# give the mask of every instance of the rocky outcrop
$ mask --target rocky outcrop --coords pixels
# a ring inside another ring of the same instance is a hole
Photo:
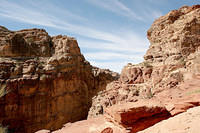
[[[118,127],[126,128],[126,130],[130,130],[128,132],[134,133],[138,131],[140,131],[149,127],[162,120],[166,119],[170,117],[170,114],[164,106],[152,100],[153,101],[143,101],[132,103],[121,104],[112,106],[111,107],[106,109],[105,114],[106,119],[108,119],[108,121],[112,121],[113,122],[120,126]]]
[[[143,98],[139,96],[134,96],[136,100],[131,102],[126,101],[131,99],[129,98],[128,98],[123,101],[116,103],[118,104],[112,103],[112,105],[108,105],[107,107],[101,108],[101,112],[102,114],[104,110],[104,118],[109,122],[114,123],[112,124],[116,125],[109,128],[113,129],[117,127],[121,129],[119,133],[124,133],[129,132],[134,133],[142,130],[148,128],[161,121],[185,112],[189,109],[198,106],[200,106],[200,99],[199,101],[200,93],[200,87],[199,83],[200,81],[200,77],[198,76],[194,76],[192,77],[186,81],[181,83],[180,82],[178,86],[171,88],[166,88],[156,93],[150,98]],[[94,113],[88,120],[93,119],[94,119],[95,115]],[[112,90],[109,95],[107,91],[107,97],[112,95],[113,94]],[[99,101],[103,103],[105,102],[106,104],[106,99],[102,102],[103,101]],[[96,118],[98,119],[99,118],[99,114],[97,115]],[[99,106],[93,106],[96,107],[101,107],[101,105],[97,105]],[[122,89],[122,87],[119,91],[120,93]],[[151,132],[148,129],[147,130],[147,132]],[[103,131],[107,129],[106,127],[105,129],[101,131]],[[162,129],[162,133],[166,133],[164,132]],[[194,127],[195,128],[197,126],[193,126],[192,128]],[[98,112],[98,109],[95,110]],[[170,131],[166,132],[167,133],[172,131]],[[118,132],[114,132],[112,133],[116,133]]]
[[[149,64],[144,64],[136,66],[132,65],[133,64],[129,64],[123,68],[121,73],[120,80],[122,84],[140,84],[146,82],[150,79],[152,72],[152,66],[148,65]]]
[[[93,105],[90,109],[89,118],[94,117],[98,115],[103,113],[106,108],[115,104],[126,102],[132,102],[137,101],[141,99],[149,99],[153,97],[160,97],[157,95],[165,95],[166,99],[170,96],[165,92],[173,90],[182,93],[184,91],[180,91],[184,85],[180,86],[183,82],[194,81],[199,80],[195,78],[200,72],[200,57],[199,59],[200,51],[199,53],[200,45],[200,5],[195,5],[190,7],[189,6],[185,6],[177,10],[174,10],[156,20],[148,31],[147,36],[151,44],[149,48],[144,56],[144,60],[141,64],[134,65],[130,63],[125,66],[122,70],[119,80],[111,83],[107,86],[107,89],[99,93],[100,94],[93,99]]]
[[[51,38],[45,30],[41,29],[23,30],[15,32],[10,31],[5,28],[2,27],[1,31],[1,35],[0,42],[1,40],[0,52],[0,56],[3,57],[48,57],[52,55],[53,53],[52,49],[53,50],[51,45],[53,44],[51,40]]]
[[[200,123],[199,124],[200,118],[200,107],[196,107],[191,109],[190,109],[186,112],[178,115],[174,117],[170,118],[167,120],[165,120],[151,127],[145,130],[138,133],[199,133],[199,129]]]
[[[194,6],[185,6],[177,10],[172,11],[156,20],[148,31],[147,36],[151,44],[144,57],[144,61],[140,64],[134,65],[130,63],[122,69],[122,71],[119,80],[108,84],[106,89],[93,98],[93,102],[88,118],[96,117],[101,114],[105,115],[106,118],[108,115],[111,121],[120,127],[131,130],[128,132],[135,132],[147,128],[144,123],[148,122],[152,124],[151,121],[158,122],[160,117],[154,117],[155,121],[147,117],[142,120],[144,120],[140,126],[135,119],[136,123],[132,123],[133,127],[124,123],[132,122],[132,117],[138,116],[139,120],[143,118],[135,112],[138,109],[130,107],[127,103],[137,104],[138,102],[142,106],[146,104],[139,102],[141,101],[146,100],[150,102],[155,101],[159,102],[166,109],[165,111],[169,113],[171,117],[184,112],[196,106],[200,106],[199,96],[200,97],[199,89],[200,61],[199,57],[200,41],[200,8],[199,4]],[[142,115],[148,115],[148,112],[139,111]],[[126,110],[132,110],[133,113]],[[146,132],[152,132],[151,130]],[[125,115],[120,115],[124,113]]]
[[[174,10],[156,20],[148,31],[147,36],[151,44],[150,48],[149,49],[144,57],[147,61],[154,63],[154,65],[160,65],[160,64],[164,65],[180,64],[181,62],[179,61],[187,61],[190,54],[194,53],[199,51],[199,41],[200,43],[199,36],[200,32],[199,15],[200,9],[199,11],[200,5],[196,5],[191,7],[185,6],[183,7],[178,10]]]
[[[120,77],[118,81],[114,81],[111,83],[107,85],[106,90],[99,92],[97,96],[93,97],[93,102],[89,112],[88,118],[92,118],[104,113],[105,108],[106,108],[116,104],[120,104],[128,102],[135,102],[139,100],[137,99],[148,99],[152,97],[153,95],[151,87],[151,84],[147,84],[147,82],[152,82],[151,80],[152,70],[152,66],[147,65],[143,63],[139,65],[135,65],[129,64],[123,68]]]
[[[98,92],[105,89],[106,84],[118,78],[118,74],[110,71],[97,68],[90,65],[81,53],[76,40],[70,37],[60,35],[52,37],[43,29],[30,29],[18,31],[10,31],[4,27],[0,27],[0,92],[5,93],[0,98],[0,122],[14,132],[21,132],[31,133],[41,129],[55,130],[62,127],[64,123],[80,120],[87,118],[88,111],[91,105],[91,99]]]

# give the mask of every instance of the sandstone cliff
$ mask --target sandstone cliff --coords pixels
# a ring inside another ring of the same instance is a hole
[[[185,6],[177,10],[174,10],[156,20],[148,31],[147,36],[151,44],[144,57],[144,61],[138,65],[129,64],[123,68],[119,80],[113,82],[107,85],[106,89],[98,93],[98,95],[93,98],[93,102],[87,120],[64,126],[61,130],[55,132],[59,133],[67,131],[80,131],[80,127],[84,133],[127,133],[125,132],[134,133],[144,130],[143,132],[159,132],[163,133],[184,132],[192,132],[197,133],[199,119],[193,119],[199,115],[199,107],[185,113],[188,109],[196,106],[200,106],[200,89],[200,68],[200,50],[200,5],[194,5],[193,7]],[[159,122],[166,119],[168,120],[159,123]],[[198,122],[195,125],[191,125],[196,122]],[[176,125],[177,129],[172,126]],[[86,126],[90,124],[92,126]]]
[[[97,114],[103,114],[103,108],[119,103],[136,101],[139,99],[148,99],[159,93],[168,89],[177,88],[181,82],[185,82],[196,77],[200,72],[200,30],[200,5],[196,5],[191,7],[185,6],[177,10],[174,10],[156,20],[155,21],[147,32],[147,36],[151,44],[149,48],[144,56],[144,60],[142,63],[135,65],[129,63],[128,65],[123,68],[119,80],[111,83],[107,86],[107,89],[99,93],[100,94],[93,99],[93,105],[89,113],[89,117],[93,117]]]
[[[1,94],[0,101],[0,123],[4,126],[8,126],[10,131],[24,133],[22,132],[31,133],[43,129],[55,130],[61,127],[64,123],[78,121],[86,118],[91,104],[92,97],[100,91],[105,89],[106,84],[118,78],[118,74],[110,71],[97,68],[90,65],[81,53],[76,40],[70,37],[60,35],[52,37],[43,29],[31,29],[16,31],[11,31],[0,25],[0,90]]]

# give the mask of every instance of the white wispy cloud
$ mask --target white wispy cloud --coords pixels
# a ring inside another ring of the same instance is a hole
[[[111,43],[107,42],[93,41],[89,40],[79,39],[78,42],[80,42],[80,47],[89,49],[93,48],[92,49],[100,50],[111,51],[121,52],[132,53],[136,52],[134,53],[143,53],[148,47],[148,41],[144,39],[144,40],[133,41],[127,40],[126,44],[125,44],[122,42],[117,42],[114,40],[112,40],[116,42],[115,43],[109,42]]]
[[[22,22],[38,25],[49,26],[53,26],[53,22],[52,24],[49,20],[50,16],[47,17],[47,15],[41,14],[41,13],[37,11],[33,11],[23,7],[17,4],[9,2],[5,0],[2,0],[0,6],[0,16],[6,17],[17,20]],[[39,22],[38,19],[38,18],[40,18]]]
[[[129,63],[133,63],[136,61],[134,60],[125,60],[111,61],[113,62],[107,61],[100,61],[96,60],[98,61],[94,60],[96,61],[91,60],[90,62],[92,65],[100,67],[100,68],[114,70],[112,71],[118,72],[120,73],[124,66]],[[137,61],[137,63],[143,61],[139,58],[140,59],[135,58]]]
[[[154,19],[159,17],[162,16],[162,12],[153,8],[151,8],[147,6],[142,5],[138,5],[136,6],[141,6],[141,8],[135,7],[135,10],[134,8],[130,8],[118,0],[87,0],[89,3],[102,8],[112,12],[119,15],[127,17],[129,19],[133,20],[137,20],[141,21],[146,22],[150,20],[153,21]],[[152,0],[147,0],[147,1],[143,0],[143,3],[148,1],[150,2],[152,3]],[[132,2],[132,6],[134,5]],[[155,0],[154,1],[155,3]]]
[[[30,11],[30,7],[32,7],[32,10],[37,10],[37,9],[44,14],[56,14],[63,18],[65,18],[69,21],[73,20],[71,21],[75,22],[73,21],[89,22],[87,20],[87,18],[83,17],[72,12],[66,8],[61,8],[57,5],[53,4],[47,0],[42,0],[35,2],[35,0],[29,0],[25,2],[31,6],[28,8]]]
[[[104,62],[111,62],[109,61],[116,62],[127,62],[136,64],[143,61],[142,55],[141,54],[127,53],[123,53],[109,52],[105,52],[101,51],[103,52],[87,52],[85,53],[86,57],[86,59],[91,60],[89,61]],[[108,68],[110,68],[109,66]]]
[[[12,3],[5,0],[2,0],[3,3],[0,6],[0,16],[6,17],[20,21],[25,23],[29,23],[31,24],[44,26],[58,28],[56,29],[66,30],[69,32],[75,33],[80,35],[96,39],[108,41],[113,42],[124,42],[124,39],[119,36],[117,36],[114,34],[107,32],[100,31],[89,27],[87,27],[83,24],[81,25],[77,25],[72,23],[65,19],[63,21],[63,18],[47,14],[44,13],[39,10],[32,9],[29,7],[22,6],[15,3]],[[69,18],[70,20],[70,15]]]
[[[165,5],[171,1],[165,0],[147,0],[147,2],[154,3],[152,4],[159,5]]]
[[[125,64],[129,63],[129,62],[124,60],[124,61],[109,62],[91,61],[90,62],[92,65],[100,67],[100,68],[114,70],[112,71],[119,72],[120,73],[122,69]]]
[[[152,21],[153,23],[153,21],[161,16],[163,16],[163,14],[160,10],[154,9],[150,8],[152,7],[146,6],[145,5],[145,10],[142,11],[143,16],[148,20]]]
[[[88,0],[88,2],[95,5],[110,11],[117,14],[127,17],[130,17],[128,18],[135,20],[133,19],[140,20],[144,20],[143,17],[142,17],[138,15],[128,7],[124,4],[118,0]]]
[[[161,16],[163,16],[163,13],[159,11],[152,11],[153,20],[154,20],[160,17]]]
[[[90,60],[105,60],[103,61],[107,60],[111,60],[118,59],[118,60],[129,59],[127,60],[134,59],[129,55],[120,53],[112,52],[92,52],[88,53],[85,53],[85,56]]]
[[[37,3],[31,0],[27,1],[28,2],[26,3],[30,5],[21,5],[7,0],[1,0],[0,9],[0,16],[6,17],[20,21],[25,23],[29,23],[31,24],[44,26],[51,27],[57,27],[56,23],[54,22],[64,21],[59,19],[57,16],[53,15],[56,11],[61,17],[64,16],[68,18],[68,20],[66,21],[73,20],[84,21],[88,20],[78,15],[76,15],[65,9],[60,8],[47,2],[45,3],[45,7],[41,5],[44,4],[39,2],[39,0]],[[66,24],[68,23],[67,21]],[[52,10],[53,9],[55,10]]]

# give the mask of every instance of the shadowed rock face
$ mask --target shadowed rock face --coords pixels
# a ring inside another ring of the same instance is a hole
[[[60,36],[50,37],[46,31],[42,29],[30,29],[13,32],[3,27],[0,27],[0,89],[4,92],[9,92],[4,96],[0,98],[0,121],[3,125],[8,126],[11,131],[23,133],[21,132],[31,133],[41,129],[55,130],[61,127],[64,123],[78,121],[86,118],[88,113],[89,108],[91,105],[91,98],[101,90],[105,89],[106,84],[118,78],[118,74],[110,71],[92,67],[84,58],[79,49],[77,41],[73,38],[59,35]]]

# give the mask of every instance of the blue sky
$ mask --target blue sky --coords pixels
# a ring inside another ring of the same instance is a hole
[[[143,61],[143,56],[148,48],[149,47],[149,43],[146,37],[146,32],[156,18],[165,14],[174,9],[177,9],[184,5],[189,5],[200,4],[200,0],[0,0],[0,25],[4,26],[11,30],[18,30],[28,28],[44,28],[51,35],[56,35],[61,34],[75,37],[77,39],[82,52],[87,60],[93,65],[103,68],[108,68],[114,71],[120,72],[123,67],[128,63],[132,63],[135,64]]]

